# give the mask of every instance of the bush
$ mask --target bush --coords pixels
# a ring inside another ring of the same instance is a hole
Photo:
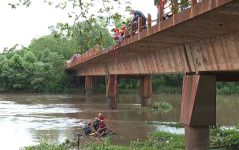
[[[164,101],[155,103],[152,105],[146,108],[147,111],[152,111],[157,113],[158,112],[162,112],[160,111],[167,112],[171,111],[173,107],[172,106],[171,104]]]
[[[211,145],[219,147],[226,147],[230,149],[230,148],[235,149],[239,149],[239,130],[235,128],[236,129],[227,129],[221,126],[213,126],[215,127],[211,127],[210,134],[211,135],[210,138]]]

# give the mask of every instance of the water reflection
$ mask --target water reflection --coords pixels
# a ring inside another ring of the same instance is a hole
[[[184,133],[183,129],[178,129],[170,127],[164,126],[149,125],[144,122],[147,120],[169,122],[175,122],[179,121],[180,111],[180,102],[181,96],[177,95],[155,94],[152,98],[156,101],[165,101],[171,103],[173,107],[172,111],[165,113],[158,113],[144,112],[140,110],[140,97],[136,94],[126,94],[120,95],[117,110],[109,110],[108,111],[104,94],[100,95],[94,95],[90,101],[86,101],[84,95],[52,95],[30,94],[4,94],[0,96],[0,142],[1,140],[0,149],[17,149],[20,147],[39,143],[45,141],[55,143],[63,142],[66,138],[75,139],[74,135],[82,131],[79,127],[79,123],[82,121],[89,121],[95,117],[100,112],[104,114],[107,119],[107,125],[117,135],[113,137],[113,143],[118,144],[129,144],[129,141],[137,139],[143,139],[147,137],[148,133],[157,130],[178,133]],[[217,101],[217,123],[224,125],[233,125],[239,122],[238,110],[239,102],[236,96],[218,96]],[[85,137],[84,140],[87,141],[96,140],[92,137]]]

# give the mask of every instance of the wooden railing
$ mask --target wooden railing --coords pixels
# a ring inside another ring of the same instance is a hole
[[[151,16],[152,15],[148,14],[146,27],[149,28],[151,28],[153,23],[155,22],[155,24],[159,23],[162,21],[168,19],[165,16],[171,17],[179,12],[183,11],[192,6],[197,4],[199,0],[188,0],[188,6],[185,6],[185,8],[182,4],[178,3],[178,0],[161,0],[161,2],[164,1],[168,2],[166,3],[162,3],[157,6],[159,10],[158,9],[159,12],[158,13],[160,14],[157,19],[153,20],[152,21]],[[114,50],[119,47],[120,43],[118,41],[116,44],[104,49],[103,50],[100,46],[96,46],[90,49],[84,53],[80,55],[81,54],[76,54],[69,60],[66,63],[67,68],[70,68],[75,66],[76,65],[91,59],[98,56],[99,55],[109,52],[110,50]],[[145,28],[145,26],[142,26],[142,19],[140,16],[138,19],[138,27],[134,32],[133,28],[133,24],[131,22],[130,26],[127,27],[124,32],[124,40],[132,36],[137,32],[139,33],[142,32],[143,28]],[[166,9],[170,9],[170,11],[166,12],[165,11]],[[177,10],[177,11],[174,10],[178,9]],[[167,3],[167,7],[166,5]]]

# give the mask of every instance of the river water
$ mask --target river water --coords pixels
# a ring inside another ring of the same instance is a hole
[[[90,121],[100,112],[107,118],[107,126],[116,134],[113,138],[113,143],[118,144],[125,145],[129,144],[131,140],[141,139],[145,139],[149,132],[160,130],[175,133],[184,133],[183,129],[177,129],[172,127],[152,125],[150,125],[144,122],[148,120],[154,121],[173,122],[179,121],[180,111],[180,103],[181,95],[163,94],[154,94],[153,100],[158,101],[165,101],[170,103],[174,108],[169,112],[156,113],[141,111],[140,108],[140,99],[137,93],[123,94],[119,95],[118,108],[117,110],[108,110],[104,94],[100,94],[94,95],[90,101],[85,99],[84,95],[73,94],[65,95],[54,95],[32,94],[0,94],[0,149],[14,150],[22,147],[36,144],[42,142],[58,143],[62,142],[66,139],[75,140],[75,133],[83,133],[78,124],[83,121]],[[239,101],[237,96],[217,96],[217,123],[226,126],[231,126],[239,122]],[[86,136],[81,140],[92,141],[96,141],[101,139]]]

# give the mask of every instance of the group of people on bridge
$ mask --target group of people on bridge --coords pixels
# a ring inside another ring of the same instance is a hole
[[[141,11],[135,10],[131,10],[131,15],[133,15],[131,22],[129,24],[130,27],[132,25],[133,28],[132,29],[133,31],[132,32],[133,34],[137,32],[138,26],[138,18],[141,17],[142,19],[142,30],[146,29],[147,28],[146,25],[146,20],[147,20],[145,16]],[[113,29],[114,33],[113,37],[115,41],[121,43],[127,36],[128,27],[125,22],[123,22],[121,27],[119,28],[117,28]]]
[[[141,30],[143,30],[147,29],[147,24],[146,26],[147,19],[143,13],[141,11],[137,10],[131,10],[130,13],[132,16],[132,18],[129,24],[126,24],[126,22],[122,22],[122,23],[121,27],[112,29],[113,33],[113,38],[116,42],[120,44],[123,40],[138,32],[139,24],[138,19],[141,18],[141,22],[139,23],[143,26],[141,26]],[[169,6],[165,9],[169,9],[168,12],[165,12],[162,14],[163,20],[165,20],[169,18],[173,15],[173,9],[172,7],[170,11]],[[70,64],[82,56],[79,54],[75,54],[71,59],[67,61],[67,64]],[[166,8],[164,8],[166,4],[171,4],[166,1],[167,0],[163,0],[158,4],[158,8],[161,4],[163,7],[163,9],[164,9]],[[187,5],[183,5],[182,0],[180,6],[180,11],[182,11],[186,9],[187,7]],[[130,26],[131,28],[131,34],[128,33],[129,29]],[[202,2],[202,0],[197,0],[198,2]],[[167,11],[168,10],[164,10],[165,11]]]
[[[131,29],[133,30],[132,32],[134,35],[137,31],[138,27],[138,18],[141,17],[142,19],[142,30],[146,29],[146,18],[142,12],[137,10],[131,10],[131,15],[133,15],[131,22],[129,24],[130,27],[132,25],[133,28]],[[127,32],[129,28],[128,27],[125,22],[123,22],[121,27],[113,29],[114,33],[113,38],[117,43],[121,43],[126,37],[127,39]],[[79,54],[74,54],[71,58],[71,59],[66,61],[67,64],[74,62],[83,56],[84,54],[83,55]],[[102,49],[99,45],[95,45],[92,49],[89,50],[85,53],[89,53],[89,56],[91,52],[94,53],[92,52],[98,51]]]

